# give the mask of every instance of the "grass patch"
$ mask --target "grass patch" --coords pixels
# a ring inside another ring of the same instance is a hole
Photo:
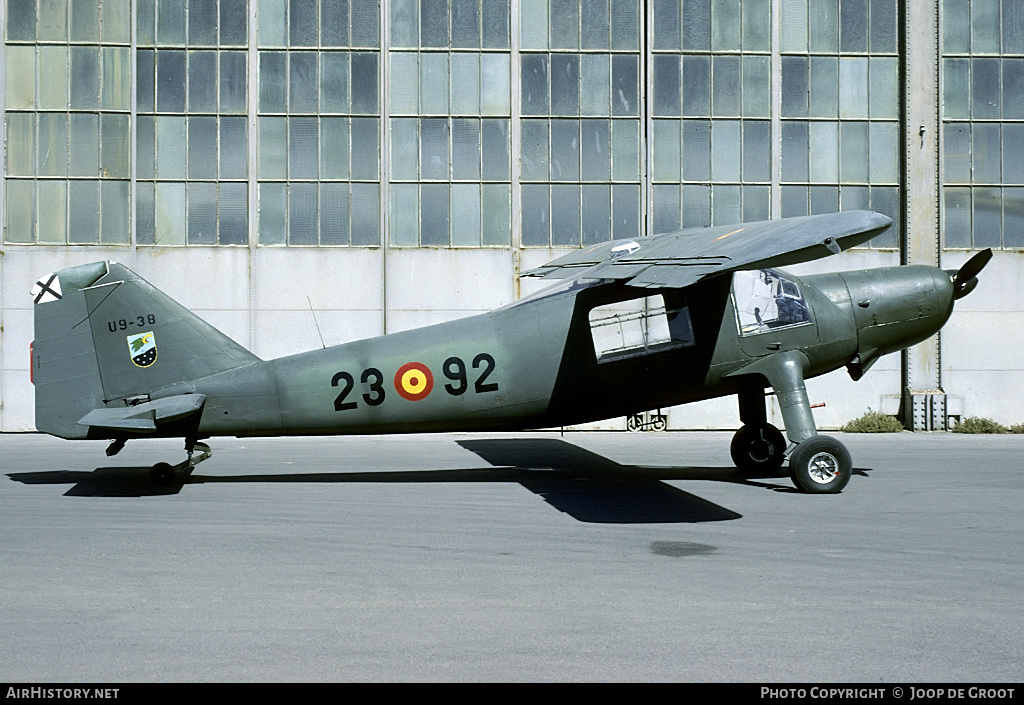
[[[858,433],[895,433],[905,430],[903,424],[896,418],[878,411],[870,410],[859,418],[850,421],[840,428],[841,432]]]
[[[958,433],[977,434],[988,434],[1007,433],[1011,431],[1005,426],[989,418],[979,417],[966,417],[959,423],[954,426],[951,430]],[[1024,424],[1020,424],[1021,431],[1018,432],[1024,432]]]

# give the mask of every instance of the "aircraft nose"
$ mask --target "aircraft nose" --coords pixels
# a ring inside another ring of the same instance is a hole
[[[909,347],[928,338],[941,328],[953,311],[954,287],[951,277],[941,269],[927,266],[903,266],[844,273],[857,325],[859,354],[863,364],[885,354]]]

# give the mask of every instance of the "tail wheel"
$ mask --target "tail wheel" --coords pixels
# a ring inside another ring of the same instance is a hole
[[[743,425],[734,436],[730,448],[731,456],[737,468],[745,472],[760,472],[773,473],[782,468],[786,446],[785,437],[779,429],[769,423],[762,426]]]
[[[150,471],[150,479],[154,484],[163,485],[171,483],[175,477],[174,467],[167,463],[161,462],[153,466]]]
[[[827,436],[816,435],[800,443],[792,453],[789,462],[791,479],[799,490],[809,493],[838,493],[846,486],[852,475],[852,461],[849,452],[844,445],[837,440]]]

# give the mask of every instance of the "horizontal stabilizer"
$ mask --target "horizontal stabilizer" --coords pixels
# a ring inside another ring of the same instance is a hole
[[[114,431],[126,431],[142,433],[153,432],[160,426],[179,420],[199,411],[205,402],[207,396],[200,394],[184,394],[140,403],[133,406],[94,409],[79,420],[79,424],[99,429]]]

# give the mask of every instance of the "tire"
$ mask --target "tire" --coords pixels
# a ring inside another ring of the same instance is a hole
[[[167,463],[158,463],[150,469],[150,478],[153,483],[159,485],[166,485],[173,482],[175,475],[173,466]]]
[[[818,494],[839,493],[846,486],[852,475],[852,461],[849,452],[844,445],[837,440],[828,436],[816,435],[800,443],[790,456],[789,464],[791,477],[796,487],[803,492]]]
[[[784,436],[780,430],[770,423],[763,426],[743,426],[736,432],[731,443],[730,452],[734,463],[741,471],[751,473],[775,473],[782,467],[787,444]]]

